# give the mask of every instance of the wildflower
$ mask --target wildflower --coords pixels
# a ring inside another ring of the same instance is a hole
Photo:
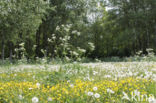
[[[87,92],[88,96],[92,96],[93,94],[93,92],[88,92],[88,94]]]
[[[74,60],[73,64],[77,64],[76,60],[75,62]]]
[[[140,92],[138,90],[134,90],[134,94],[138,96],[140,96]]]
[[[67,32],[69,32],[70,29],[69,28],[65,28],[63,29]]]
[[[107,89],[107,92],[110,93],[114,94],[115,92],[113,90],[109,89]]]
[[[124,96],[121,98],[124,99],[130,100],[130,99],[126,93],[124,91],[123,94]]]
[[[60,27],[58,25],[56,28],[56,31],[60,30]]]
[[[29,90],[32,90],[34,88],[29,88]]]
[[[60,26],[64,27],[66,25],[63,24]]]
[[[52,39],[48,38],[48,42],[51,42],[51,40]]]
[[[97,91],[98,88],[97,87],[93,87],[93,90],[96,91]]]
[[[52,98],[50,97],[49,96],[47,100],[49,101],[52,101]]]
[[[71,32],[73,33],[71,34],[74,34],[78,32],[75,30]]]
[[[91,81],[94,81],[94,79],[91,79]]]
[[[111,75],[106,75],[103,77],[107,78],[111,78]]]
[[[92,52],[95,48],[94,44],[90,42],[88,44],[90,48],[90,49]]]
[[[70,87],[73,88],[75,86],[72,84],[70,84]]]
[[[73,55],[78,56],[79,54],[75,51],[73,51]]]
[[[154,96],[150,96],[148,99],[148,102],[151,103],[156,103],[156,98],[155,100]]]
[[[40,83],[36,83],[37,88],[40,88]]]
[[[23,96],[21,95],[19,95],[19,99],[22,100],[23,98]]]
[[[35,79],[35,75],[34,74],[33,79]]]
[[[33,97],[32,99],[32,103],[38,103],[39,101],[40,100],[36,97]]]
[[[26,45],[24,44],[26,43],[22,43],[18,45],[23,46]]]
[[[77,32],[77,36],[80,36],[82,34],[79,32]]]
[[[95,75],[99,72],[94,71],[93,70],[93,75]]]
[[[68,80],[67,83],[70,83],[70,80]]]
[[[94,94],[95,98],[100,98],[100,94],[96,93]]]

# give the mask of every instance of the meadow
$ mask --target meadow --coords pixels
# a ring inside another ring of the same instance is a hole
[[[26,64],[10,65],[0,66],[0,103],[156,103],[156,62],[112,62],[90,63],[80,63],[74,62],[76,63],[60,64],[55,65],[47,64],[32,64],[30,65]]]
[[[156,103],[156,0],[0,0],[0,103]]]

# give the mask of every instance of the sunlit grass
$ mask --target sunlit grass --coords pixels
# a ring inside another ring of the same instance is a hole
[[[31,103],[31,102],[38,103],[36,102],[42,103],[46,103],[50,102],[57,103],[98,103],[140,103],[149,103],[149,99],[154,101],[154,97],[156,97],[156,86],[155,75],[156,77],[155,70],[155,63],[139,62],[141,63],[108,63],[86,64],[71,64],[54,66],[50,65],[28,65],[30,66],[21,65],[15,66],[1,67],[0,80],[0,103],[26,103],[24,102]],[[7,70],[4,72],[5,68]]]

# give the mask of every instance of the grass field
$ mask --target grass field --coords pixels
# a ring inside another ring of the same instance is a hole
[[[18,65],[8,65],[0,67],[0,103],[156,103],[156,62],[118,62],[116,63],[110,62],[106,63],[86,63],[78,64],[78,63],[59,65],[50,65],[46,64],[42,65],[28,65],[24,64]]]

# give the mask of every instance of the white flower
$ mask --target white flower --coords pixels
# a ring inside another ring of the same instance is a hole
[[[77,62],[75,61],[72,63],[77,64]]]
[[[38,103],[39,101],[40,100],[36,97],[33,97],[32,99],[32,103]]]
[[[94,79],[91,79],[91,81],[94,81]]]
[[[72,35],[73,34],[77,33],[77,30],[73,30],[75,31],[72,31]]]
[[[72,84],[70,84],[70,87],[73,88],[75,86]]]
[[[94,72],[93,70],[93,75],[95,75],[99,73],[95,71]]]
[[[49,101],[52,101],[52,98],[50,97],[49,96],[47,100]]]
[[[29,90],[32,90],[34,88],[29,88]]]
[[[23,46],[24,46],[25,43],[22,43],[18,45]]]
[[[19,95],[19,99],[22,100],[23,98],[23,96],[21,95]]]
[[[98,88],[97,87],[93,87],[93,90],[96,91],[97,91]]]
[[[77,52],[73,51],[73,55],[78,56],[79,54]]]
[[[110,93],[114,94],[115,92],[113,90],[109,89],[107,89],[107,92]]]
[[[111,75],[106,75],[103,77],[107,78],[111,78]]]
[[[37,88],[40,88],[40,83],[36,83]]]
[[[48,42],[51,42],[51,40],[52,39],[48,38]]]
[[[96,93],[94,94],[95,98],[99,98],[100,96],[100,94]]]
[[[124,99],[130,100],[130,99],[126,93],[124,91],[123,94],[124,96],[121,98]]]
[[[65,28],[65,31],[69,32],[70,29],[69,28]]]
[[[70,83],[70,80],[68,80],[67,83]]]
[[[151,103],[156,103],[156,98],[155,100],[154,96],[150,96],[148,99],[148,102]]]
[[[88,96],[92,96],[93,94],[93,92],[88,92],[88,94],[87,92]]]
[[[56,31],[60,30],[60,27],[58,25],[56,28]]]
[[[134,90],[134,93],[136,96],[140,96],[140,92],[138,90]]]
[[[80,36],[82,34],[79,32],[77,32],[77,36]]]
[[[35,79],[35,76],[33,76],[33,79]]]

